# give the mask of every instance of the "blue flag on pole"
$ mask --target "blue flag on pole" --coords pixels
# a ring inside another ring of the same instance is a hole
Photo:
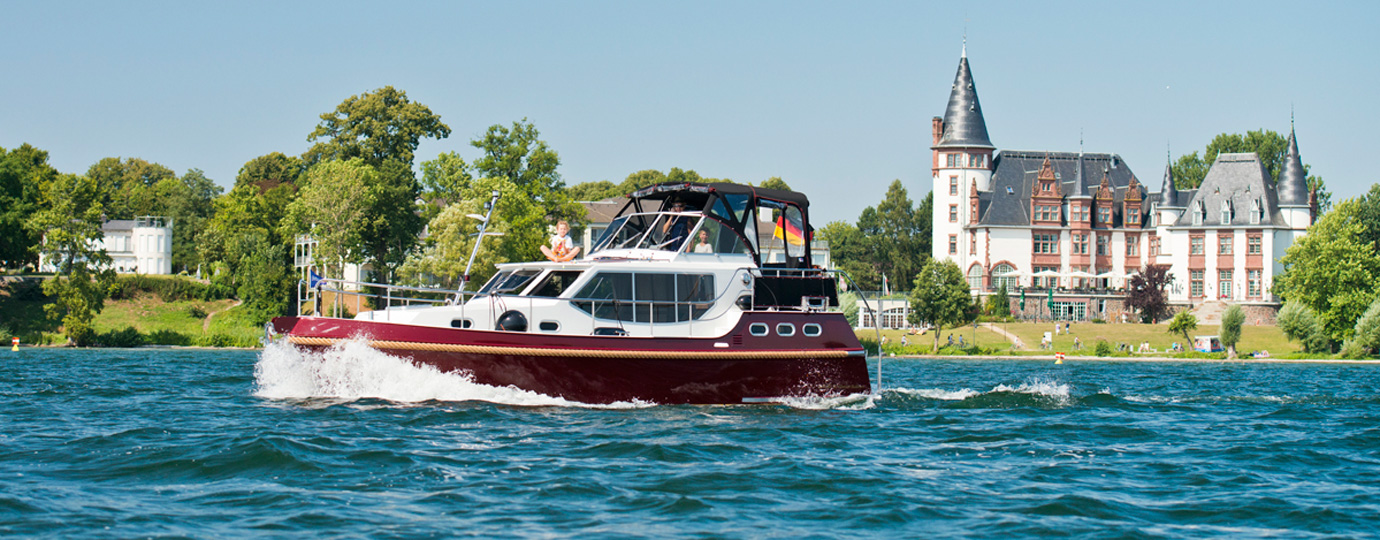
[[[318,274],[312,269],[309,273],[309,288],[316,288],[319,284],[323,277]]]

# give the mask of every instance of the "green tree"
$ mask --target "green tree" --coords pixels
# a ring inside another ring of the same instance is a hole
[[[184,270],[194,268],[203,261],[197,249],[196,238],[206,227],[207,222],[214,211],[214,199],[223,191],[199,169],[190,169],[179,179],[161,179],[152,186],[155,203],[150,214],[170,217],[173,227],[172,266]]]
[[[1363,241],[1368,224],[1362,222],[1362,202],[1354,199],[1342,202],[1312,225],[1305,236],[1295,241],[1281,261],[1286,269],[1275,282],[1274,291],[1285,300],[1299,300],[1315,314],[1329,339],[1335,343],[1343,342],[1354,329],[1354,325],[1380,291],[1380,255],[1373,245]]]
[[[484,213],[483,204],[490,200],[490,194],[496,190],[501,193],[487,232],[503,232],[502,236],[486,236],[480,246],[472,273],[471,283],[484,283],[494,272],[497,263],[532,260],[540,256],[540,246],[546,241],[546,214],[537,202],[526,196],[523,189],[504,178],[483,178],[474,181],[462,195],[460,202],[445,208],[428,224],[429,236],[419,252],[411,256],[398,270],[406,281],[417,284],[446,287],[458,287],[476,239],[479,222],[467,215]]]
[[[237,296],[242,300],[245,309],[256,324],[262,324],[272,318],[288,313],[295,279],[286,261],[288,245],[270,244],[266,234],[257,231],[253,233],[237,236],[234,251],[239,256],[235,262],[234,281]]]
[[[1331,343],[1313,311],[1301,302],[1297,301],[1287,301],[1277,315],[1277,324],[1288,340],[1300,341],[1303,351],[1311,353],[1319,353],[1331,351]]]
[[[820,238],[829,244],[831,258],[835,267],[844,270],[857,286],[865,290],[880,290],[881,279],[876,266],[871,261],[872,246],[869,239],[865,237],[857,227],[841,220],[826,224],[819,231]]]
[[[1344,358],[1359,359],[1373,357],[1380,348],[1380,297],[1377,297],[1358,321],[1355,327],[1352,338],[1343,345],[1341,352]]]
[[[414,247],[425,223],[414,205],[423,191],[412,170],[416,148],[423,138],[445,139],[452,131],[426,106],[409,100],[404,91],[386,87],[345,99],[333,112],[320,115],[321,121],[307,139],[318,142],[303,155],[304,159],[310,167],[328,161],[346,162],[357,158],[375,171],[366,185],[371,206],[362,225],[361,250],[375,268],[375,279],[386,280]]]
[[[287,228],[299,234],[309,234],[317,243],[314,253],[316,262],[326,268],[329,276],[340,276],[345,263],[363,263],[365,248],[363,236],[367,231],[366,224],[373,217],[369,215],[374,203],[369,185],[376,183],[377,171],[357,157],[346,161],[329,161],[318,164],[309,169],[302,181],[302,187],[297,197],[288,207],[285,222]]]
[[[154,215],[159,211],[158,196],[154,186],[162,180],[176,180],[177,176],[172,170],[158,163],[151,163],[141,158],[126,158],[108,157],[100,160],[89,168],[86,176],[98,185],[102,193],[102,205],[109,219],[132,219],[137,216]]]
[[[1178,312],[1171,320],[1168,327],[1168,333],[1173,334],[1179,334],[1183,336],[1186,348],[1192,348],[1193,342],[1189,335],[1193,331],[1197,329],[1197,318],[1188,311],[1184,310]]]
[[[90,178],[63,173],[45,186],[42,208],[31,217],[28,226],[43,237],[42,251],[58,270],[58,275],[44,283],[43,291],[55,300],[44,308],[49,319],[62,321],[64,331],[71,341],[80,346],[89,345],[96,335],[90,323],[103,308],[109,284],[114,279],[113,271],[109,269],[110,259],[104,250],[96,247],[96,242],[103,239],[101,191]]]
[[[411,167],[416,149],[423,138],[444,139],[450,135],[451,129],[425,105],[411,102],[404,91],[386,87],[347,98],[333,112],[320,114],[321,123],[306,137],[309,142],[319,141],[303,155],[309,166],[325,161],[346,161],[353,158],[360,158],[367,164],[379,169],[387,161],[395,161]]]
[[[1010,317],[1010,304],[1008,292],[1004,282],[998,289],[996,293],[988,297],[986,311],[989,315],[1003,318]]]
[[[567,193],[571,200],[584,202],[589,201],[598,201],[626,194],[627,193],[618,193],[619,185],[606,180],[602,181],[588,182],[577,184],[568,188]]]
[[[771,177],[761,183],[758,187],[769,189],[788,191],[793,191],[787,183],[779,177]]]
[[[931,258],[915,277],[910,297],[911,312],[908,316],[908,321],[915,325],[928,324],[934,329],[934,351],[939,349],[939,337],[944,327],[958,326],[969,321],[971,300],[968,285],[963,273],[953,261],[949,260],[938,261]]]
[[[425,192],[425,196],[428,201],[438,201],[445,204],[450,204],[458,201],[460,197],[473,180],[472,176],[469,171],[470,167],[460,155],[454,152],[440,153],[435,160],[426,161],[421,164],[422,176],[421,182]]]
[[[1245,314],[1243,309],[1238,305],[1233,304],[1223,314],[1219,338],[1223,345],[1227,347],[1229,358],[1236,358],[1236,346],[1240,340],[1242,329],[1245,319]]]
[[[234,263],[244,254],[229,254],[228,242],[242,234],[262,233],[270,244],[287,245],[293,242],[292,232],[283,230],[283,222],[287,212],[287,207],[296,196],[298,179],[305,170],[303,162],[298,158],[275,152],[251,160],[243,165],[230,192],[213,200],[212,216],[197,237],[197,247],[202,260],[211,263]]]
[[[474,169],[482,177],[503,179],[511,183],[538,204],[552,221],[563,219],[571,221],[573,226],[583,220],[585,214],[582,206],[573,202],[564,189],[565,185],[557,171],[560,161],[557,152],[540,139],[540,134],[536,127],[525,119],[519,122],[514,122],[511,128],[498,125],[491,126],[484,135],[471,142],[472,146],[483,151],[484,155],[473,162]]]
[[[928,227],[923,226],[922,221],[928,224],[928,219],[921,219],[921,214],[909,198],[905,187],[898,179],[890,185],[883,201],[875,207],[866,208],[858,219],[857,228],[868,240],[866,244],[870,251],[868,258],[878,273],[895,278],[897,283],[905,283],[909,276],[914,276],[929,258],[929,251],[925,247],[929,245]]]
[[[25,224],[42,203],[43,187],[57,177],[57,171],[48,164],[48,153],[26,143],[10,151],[0,148],[0,267],[18,267],[37,263],[37,248],[41,239],[41,232],[29,227]]]
[[[1288,138],[1274,131],[1262,129],[1248,132],[1244,135],[1224,133],[1217,135],[1207,146],[1201,159],[1196,152],[1179,157],[1172,166],[1175,186],[1179,189],[1196,189],[1205,177],[1211,165],[1220,153],[1256,153],[1265,167],[1268,178],[1277,182],[1288,150]],[[1331,196],[1321,178],[1309,175],[1306,180],[1310,189],[1316,189],[1320,208],[1325,210],[1331,207]],[[1310,167],[1305,163],[1304,168],[1306,174]]]

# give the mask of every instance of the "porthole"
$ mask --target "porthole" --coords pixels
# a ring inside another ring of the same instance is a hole
[[[768,333],[768,326],[763,323],[752,323],[749,327],[749,333],[753,336],[766,336]]]
[[[559,322],[553,321],[543,321],[539,323],[539,330],[547,332],[554,332],[559,330],[560,326]]]
[[[814,337],[818,336],[822,333],[822,329],[820,325],[816,323],[808,323],[802,326],[802,333],[806,336],[810,337]]]
[[[795,335],[796,330],[794,325],[789,323],[779,323],[776,327],[776,331],[777,335],[784,337],[789,337]]]
[[[453,319],[450,324],[451,327],[456,328],[469,328],[473,325],[472,320],[468,319]]]

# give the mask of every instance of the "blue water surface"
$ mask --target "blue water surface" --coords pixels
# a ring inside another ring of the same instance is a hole
[[[883,367],[886,389],[877,396],[746,406],[663,406],[641,402],[594,407],[518,391],[474,385],[460,377],[417,368],[355,344],[316,357],[275,345],[267,351],[139,350],[23,350],[0,355],[0,535],[15,537],[248,537],[835,538],[880,537],[953,538],[1052,536],[1102,538],[1367,537],[1380,531],[1380,366],[1361,365],[913,360],[888,361]]]

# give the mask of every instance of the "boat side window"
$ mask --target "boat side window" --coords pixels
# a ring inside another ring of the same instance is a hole
[[[620,217],[610,224],[605,233],[591,251],[598,251],[606,249],[619,249],[635,247],[636,242],[647,232],[649,223],[655,218],[655,214],[635,214]]]
[[[498,285],[502,283],[511,275],[512,271],[499,271],[490,278],[478,291],[479,294],[490,294]]]
[[[584,271],[551,271],[537,284],[528,296],[537,297],[554,298],[558,297],[572,284],[573,284]]]
[[[812,337],[816,337],[822,334],[822,326],[816,323],[808,323],[802,326],[802,332],[805,336]]]
[[[753,336],[761,337],[762,336],[766,336],[768,333],[768,326],[764,323],[752,323],[749,327],[749,333]]]
[[[530,280],[540,274],[540,270],[532,269],[523,269],[514,271],[490,290],[490,294],[509,294],[521,291]]]
[[[746,246],[741,237],[733,229],[714,219],[705,219],[696,233],[692,235],[690,242],[686,244],[685,251],[695,253],[744,254],[748,252]]]
[[[788,323],[779,323],[776,327],[776,332],[779,336],[786,337],[790,337],[795,335],[795,325]]]
[[[697,320],[711,309],[715,295],[713,274],[700,274],[599,272],[571,299],[574,306],[599,318],[646,323],[665,323]]]
[[[577,292],[573,301],[575,307],[590,313],[597,318],[632,321],[632,274],[627,272],[599,272],[583,287]]]

